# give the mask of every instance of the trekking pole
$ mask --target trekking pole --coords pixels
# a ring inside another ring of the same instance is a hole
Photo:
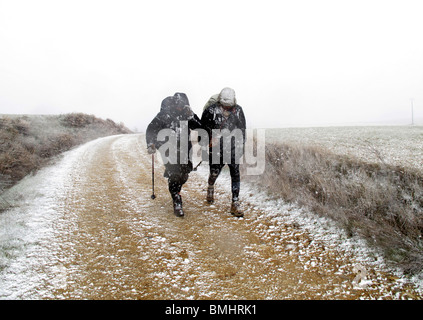
[[[154,152],[152,155],[152,192],[151,199],[153,199],[153,201],[156,197],[154,193]]]
[[[193,169],[193,171],[197,171],[197,169],[201,164],[203,161],[200,161]]]

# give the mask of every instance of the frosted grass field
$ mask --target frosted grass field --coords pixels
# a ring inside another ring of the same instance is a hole
[[[380,163],[417,169],[423,173],[423,126],[358,126],[356,127],[330,127],[296,128],[266,129],[266,142],[276,142],[299,143],[305,145],[311,145],[323,147],[333,152],[338,154],[351,156],[367,162],[376,163]]]

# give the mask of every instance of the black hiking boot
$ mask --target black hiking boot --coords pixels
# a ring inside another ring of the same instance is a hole
[[[173,196],[173,202],[174,212],[175,216],[179,217],[183,217],[184,215],[184,213],[182,207],[182,199],[180,195],[179,194],[175,194],[177,195]]]
[[[212,203],[214,202],[214,187],[213,185],[209,185],[207,189],[207,202],[211,204]]]
[[[231,210],[230,211],[233,216],[238,217],[243,217],[244,215],[241,209],[240,208],[239,201],[233,201],[231,206]]]

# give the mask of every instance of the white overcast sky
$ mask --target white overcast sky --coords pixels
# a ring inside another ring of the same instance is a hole
[[[202,108],[209,97],[227,86],[235,89],[239,105],[243,107],[249,126],[268,127],[363,123],[411,123],[411,98],[414,98],[415,121],[423,122],[423,1],[355,0],[236,1],[166,0],[142,1],[116,0],[0,0],[0,113],[21,113],[52,114],[72,112],[83,112],[125,123],[130,129],[137,128],[142,131],[159,110],[162,99],[179,91],[187,93],[193,110],[201,117]]]

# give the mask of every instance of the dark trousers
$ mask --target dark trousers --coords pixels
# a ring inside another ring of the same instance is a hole
[[[165,167],[164,177],[168,178],[168,183],[169,191],[174,201],[177,194],[178,195],[181,190],[182,186],[188,179],[189,174],[192,170],[192,163],[190,162],[187,164],[166,164]]]
[[[239,197],[240,187],[240,175],[239,164],[227,164],[229,168],[231,177],[231,185],[232,197],[232,201],[238,201]],[[208,181],[209,185],[214,185],[222,169],[226,164],[210,164],[210,173]]]

